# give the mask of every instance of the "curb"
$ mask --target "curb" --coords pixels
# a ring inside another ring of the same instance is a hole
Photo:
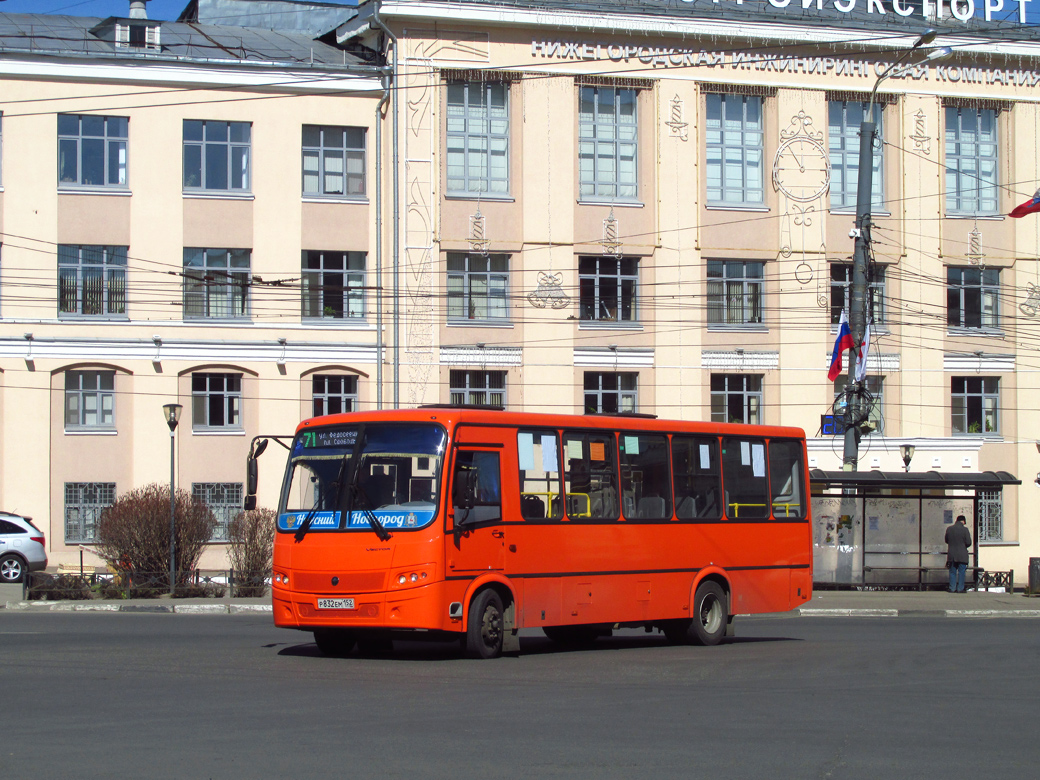
[[[18,611],[85,612],[114,612],[148,614],[261,614],[274,612],[272,606],[265,604],[199,604],[165,605],[111,604],[85,604],[74,602],[51,602],[45,601],[27,602],[23,601],[19,602],[8,601],[4,606],[7,610]]]
[[[846,608],[824,609],[801,608],[795,611],[801,617],[842,617],[863,618],[867,617],[888,618],[910,618],[933,617],[958,618],[1040,618],[1040,610],[1017,609],[995,610],[948,610],[902,609],[866,609]]]

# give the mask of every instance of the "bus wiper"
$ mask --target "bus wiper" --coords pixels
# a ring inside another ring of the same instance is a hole
[[[318,497],[294,535],[294,540],[299,543],[304,538],[308,531],[310,526],[320,507],[326,504],[333,487],[338,487],[342,482],[347,461],[345,456],[339,470],[336,480],[328,483]]]
[[[347,511],[348,525],[350,521],[351,512],[355,498],[363,499],[364,504],[358,508],[365,516],[373,530],[381,541],[388,541],[392,535],[387,531],[371,509],[371,502],[363,488],[360,486],[359,477],[361,470],[358,466],[354,469],[348,491]]]

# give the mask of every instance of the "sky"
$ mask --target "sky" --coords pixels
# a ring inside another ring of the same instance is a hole
[[[93,17],[126,16],[129,8],[129,0],[0,0],[0,12],[19,13],[47,13]],[[149,18],[160,20],[175,20],[188,4],[189,0],[151,0],[147,5]],[[353,0],[320,0],[329,3],[353,4]]]

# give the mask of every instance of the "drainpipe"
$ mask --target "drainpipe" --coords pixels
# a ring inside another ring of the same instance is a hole
[[[392,126],[392,165],[393,185],[392,189],[393,211],[392,221],[393,237],[392,263],[393,272],[393,408],[400,408],[400,290],[399,285],[400,255],[399,140],[399,77],[398,44],[397,38],[381,19],[377,6],[373,6],[372,23],[381,30],[390,39],[392,47],[392,104],[391,109],[393,113]]]
[[[383,223],[382,176],[382,112],[390,98],[390,76],[384,73],[383,77],[384,93],[375,111],[376,145],[376,174],[375,178],[376,220],[376,292],[377,356],[376,378],[377,384],[377,409],[383,409],[383,301],[382,270],[383,253],[382,240]]]

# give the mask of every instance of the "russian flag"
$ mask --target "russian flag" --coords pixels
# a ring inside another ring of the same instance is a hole
[[[1016,207],[1010,212],[1009,216],[1013,218],[1020,218],[1029,214],[1040,211],[1040,190],[1039,188],[1030,200]]]
[[[845,351],[853,348],[854,344],[847,317],[844,308],[841,313],[838,331],[833,350],[831,363],[828,373],[828,381],[834,381],[841,372],[841,355]]]

